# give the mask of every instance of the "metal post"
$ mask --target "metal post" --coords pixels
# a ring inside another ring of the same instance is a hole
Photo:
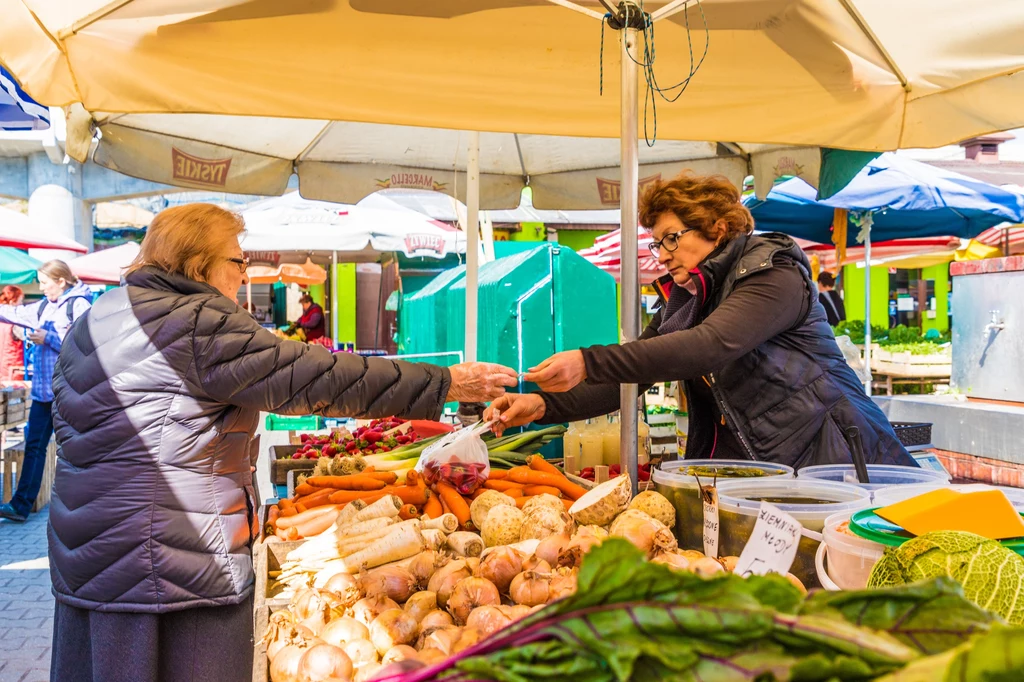
[[[621,222],[620,265],[621,299],[621,343],[634,341],[640,333],[638,260],[638,63],[638,25],[635,20],[643,21],[641,10],[635,6],[629,6],[630,13],[621,34],[621,109],[620,116],[621,174],[620,197]],[[633,495],[637,493],[638,477],[638,386],[634,384],[622,384],[620,388],[620,457],[621,471],[628,472],[633,488]]]
[[[478,314],[478,277],[480,244],[479,231],[479,186],[480,182],[479,163],[479,152],[480,136],[479,132],[470,132],[469,137],[469,144],[467,164],[467,221],[466,228],[467,236],[466,259],[466,305],[465,318],[466,322],[465,357],[467,362],[475,362],[477,358]]]
[[[872,337],[871,332],[871,240],[870,232],[871,226],[869,214],[866,218],[867,223],[865,229],[865,319],[865,367],[866,371],[865,388],[867,396],[872,396],[871,348]]]
[[[339,346],[339,336],[340,332],[339,319],[338,290],[338,272],[337,268],[338,266],[337,251],[332,251],[332,258],[331,287],[331,311],[333,335],[333,340],[336,350]]]

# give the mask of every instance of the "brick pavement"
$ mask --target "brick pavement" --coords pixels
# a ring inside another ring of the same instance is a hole
[[[29,522],[18,524],[0,519],[0,682],[48,682],[49,673],[54,601],[51,593],[47,558],[46,527],[48,508],[30,516]]]

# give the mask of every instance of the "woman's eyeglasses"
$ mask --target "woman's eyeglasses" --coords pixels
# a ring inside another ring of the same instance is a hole
[[[694,228],[688,228],[683,230],[667,234],[660,241],[653,241],[647,246],[654,257],[658,257],[660,253],[661,248],[664,247],[666,251],[670,253],[675,251],[678,247],[678,240],[680,236],[688,232],[694,231]]]
[[[247,270],[249,263],[249,258],[228,258],[227,260],[237,265],[239,269],[240,273],[244,274]]]

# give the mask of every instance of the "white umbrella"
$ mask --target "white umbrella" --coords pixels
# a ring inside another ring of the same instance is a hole
[[[71,239],[53,234],[48,234],[44,228],[34,224],[28,216],[10,209],[0,208],[0,246],[7,246],[22,249],[32,249],[32,248],[70,251],[78,253],[87,253],[89,248]]]
[[[120,283],[124,270],[134,261],[140,250],[139,244],[135,242],[127,242],[121,245],[94,252],[69,261],[69,266],[75,275],[86,282],[112,284]]]

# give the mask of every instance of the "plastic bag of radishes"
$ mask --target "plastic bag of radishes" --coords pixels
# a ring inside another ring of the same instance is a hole
[[[480,436],[489,429],[490,423],[481,423],[469,428],[465,428],[447,435],[438,441],[425,448],[415,469],[421,473],[428,484],[443,482],[450,484],[462,495],[469,495],[476,491],[488,478],[490,472],[488,448]]]

